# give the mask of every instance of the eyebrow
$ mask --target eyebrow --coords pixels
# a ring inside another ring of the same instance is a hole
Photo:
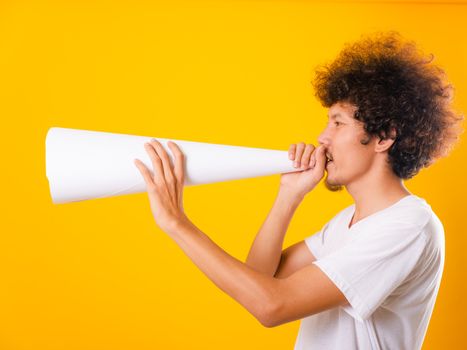
[[[330,116],[328,114],[328,119],[329,119],[343,118],[344,119],[341,114],[337,113],[335,114],[334,114]]]

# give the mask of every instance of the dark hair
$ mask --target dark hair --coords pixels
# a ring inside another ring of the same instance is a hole
[[[313,82],[316,96],[325,107],[329,107],[338,102],[346,102],[357,106],[354,118],[364,123],[364,129],[368,137],[375,136],[385,139],[391,136],[390,132],[393,127],[396,132],[395,141],[388,152],[388,163],[395,174],[402,179],[409,179],[418,173],[421,168],[430,166],[437,159],[445,156],[449,153],[463,131],[459,124],[465,117],[456,113],[451,106],[453,91],[452,85],[445,82],[446,74],[442,69],[432,64],[433,54],[428,58],[419,52],[414,42],[404,40],[398,32],[391,31],[386,33],[377,32],[354,43],[346,45],[335,60],[329,64],[318,67]],[[369,140],[361,140],[362,144],[368,144]]]

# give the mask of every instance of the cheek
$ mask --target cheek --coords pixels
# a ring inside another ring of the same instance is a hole
[[[371,163],[368,155],[364,152],[355,152],[353,153],[349,153],[347,157],[345,158],[343,167],[341,168],[348,174],[359,174],[367,172],[370,167]]]
[[[334,167],[340,171],[338,172],[351,173],[358,173],[363,169],[367,169],[369,161],[367,150],[370,145],[364,145],[359,141],[366,139],[363,130],[351,128],[349,125],[348,128],[339,130],[339,133],[334,136],[332,146],[336,160]]]
[[[338,170],[349,174],[354,173],[358,173],[362,171],[366,171],[368,169],[370,161],[369,162],[368,154],[362,150],[363,145],[357,145],[354,143],[352,143],[343,148],[342,152],[340,152],[338,160],[335,165]]]

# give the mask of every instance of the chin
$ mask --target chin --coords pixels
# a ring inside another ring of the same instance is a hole
[[[326,176],[324,182],[325,187],[330,191],[335,192],[342,191],[343,189],[343,185],[340,184],[329,179],[329,175],[326,171]]]

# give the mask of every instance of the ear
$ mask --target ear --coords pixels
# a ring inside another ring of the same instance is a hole
[[[392,146],[395,141],[396,137],[396,130],[392,127],[390,133],[389,137],[386,137],[385,133],[383,131],[384,137],[379,139],[380,140],[376,142],[375,147],[375,151],[378,152],[383,152],[387,150]]]

